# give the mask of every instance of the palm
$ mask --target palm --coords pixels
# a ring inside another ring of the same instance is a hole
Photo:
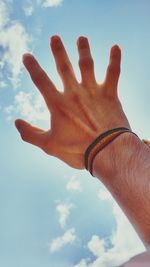
[[[47,137],[47,141],[44,148],[45,152],[51,155],[54,155],[63,160],[73,167],[78,168],[84,168],[84,152],[88,145],[90,140],[91,140],[95,137],[96,131],[94,132],[95,129],[92,129],[90,124],[84,114],[79,108],[80,105],[82,107],[83,99],[78,98],[79,102],[75,99],[72,99],[70,94],[66,102],[66,96],[60,96],[61,101],[61,105],[56,106],[57,112],[52,112],[51,117],[51,130],[46,133]]]

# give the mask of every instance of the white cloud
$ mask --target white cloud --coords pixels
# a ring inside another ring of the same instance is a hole
[[[26,16],[31,16],[33,14],[34,10],[33,6],[31,4],[27,6],[23,6],[23,10]]]
[[[18,75],[20,74],[22,66],[22,57],[23,53],[27,52],[28,48],[27,49],[29,39],[27,34],[23,26],[18,22],[14,22],[8,27],[3,28],[0,32],[0,45],[4,50],[2,57],[2,61],[5,67],[6,65],[8,69],[11,74],[11,76],[10,80],[11,80],[14,87],[17,87],[18,81]]]
[[[75,230],[76,229],[72,228],[68,230],[63,235],[59,237],[58,237],[52,241],[49,247],[50,251],[51,253],[52,251],[52,253],[60,250],[60,249],[68,244],[72,244],[75,240],[76,239]]]
[[[2,1],[0,3],[0,29],[4,27],[7,23],[9,20],[9,9],[6,4]]]
[[[63,203],[65,204],[58,204],[56,208],[56,209],[59,214],[59,222],[61,227],[64,228],[66,226],[66,222],[70,214],[70,210],[71,210],[73,206],[70,202],[69,204]]]
[[[86,264],[88,264],[88,260],[86,259],[82,259],[79,263],[71,267],[85,267],[89,266],[89,267],[91,266]],[[101,267],[103,266],[98,266]]]
[[[9,15],[9,6],[1,0],[0,7],[0,46],[2,50],[1,62],[0,63],[1,69],[2,69],[7,66],[7,73],[9,73],[10,77],[7,77],[11,80],[13,87],[17,87],[19,79],[18,78],[19,75],[23,66],[22,61],[22,54],[28,51],[28,46],[30,39],[23,25],[18,21],[11,21]]]
[[[107,200],[114,203],[114,200],[110,192],[109,191],[100,189],[98,193],[98,198],[100,198],[100,200]]]
[[[7,85],[5,81],[1,80],[0,81],[0,89],[5,88]]]
[[[71,176],[73,177],[69,178],[69,180],[66,186],[67,190],[79,191],[83,191],[82,190],[81,184],[79,180],[77,180],[75,176]]]
[[[98,257],[102,257],[101,256],[105,251],[105,240],[101,239],[96,235],[93,235],[91,239],[88,243],[88,247],[91,252],[92,252],[94,256]]]
[[[14,104],[9,106],[5,108],[5,110],[9,117],[10,119],[12,116],[12,114],[18,114],[22,116],[23,116],[24,119],[29,121],[30,122],[35,122],[40,120],[48,122],[50,121],[50,116],[48,110],[47,110],[43,99],[41,95],[39,94],[36,95],[32,93],[26,93],[22,91],[21,91],[15,96],[14,103]]]
[[[106,240],[94,235],[88,243],[88,247],[93,254],[93,255],[97,257],[96,260],[90,262],[86,259],[82,259],[79,263],[71,267],[109,267],[118,266],[123,263],[127,261],[134,256],[144,251],[145,251],[145,247],[127,218],[119,206],[116,202],[111,195],[108,190],[104,190],[100,189],[98,196],[101,201],[109,201],[112,206],[114,217],[116,221],[116,230],[112,232],[112,234],[109,238],[110,243],[111,241],[112,247],[107,249],[107,244]],[[107,240],[108,242],[108,237]]]
[[[42,6],[46,8],[49,7],[56,7],[61,5],[63,1],[64,0],[42,0]]]

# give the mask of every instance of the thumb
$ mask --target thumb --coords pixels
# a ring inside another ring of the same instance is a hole
[[[44,144],[45,137],[45,131],[39,128],[35,127],[23,120],[19,119],[18,118],[15,122],[15,125],[21,136],[21,137],[24,141],[40,147]]]

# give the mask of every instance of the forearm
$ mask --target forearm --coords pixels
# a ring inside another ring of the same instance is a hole
[[[111,143],[96,155],[93,165],[93,174],[102,181],[111,193],[125,213],[128,218],[133,225],[135,229],[144,243],[146,247],[150,246],[150,148],[143,143],[140,139],[131,133],[124,133],[118,137]]]

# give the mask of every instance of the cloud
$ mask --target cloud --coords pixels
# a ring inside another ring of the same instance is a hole
[[[6,4],[2,1],[0,3],[0,29],[4,27],[7,23],[9,20],[9,10]]]
[[[0,81],[0,89],[5,88],[7,85],[5,81],[1,80]]]
[[[72,244],[75,240],[76,239],[75,230],[76,229],[72,228],[68,230],[63,235],[59,237],[58,237],[52,241],[49,247],[51,253],[52,251],[52,253],[58,251],[63,247],[69,244]]]
[[[56,209],[59,214],[59,222],[61,227],[64,228],[66,226],[66,222],[70,214],[70,210],[71,210],[73,206],[70,202],[69,204],[58,204],[56,208]]]
[[[79,263],[71,267],[109,267],[118,266],[129,260],[129,259],[138,254],[145,251],[145,247],[127,218],[108,190],[100,189],[98,196],[101,201],[108,201],[112,206],[114,217],[116,221],[116,229],[112,233],[110,237],[106,240],[104,237],[103,239],[96,235],[93,235],[87,245],[88,248],[96,258],[93,262],[86,259],[82,259]],[[112,247],[107,248],[108,240]]]
[[[14,113],[15,115],[17,114],[21,115],[26,120],[30,122],[34,122],[42,120],[42,121],[49,122],[50,120],[50,116],[48,110],[47,110],[43,99],[41,95],[40,94],[26,93],[22,91],[21,91],[17,94],[16,94],[13,105],[11,105],[5,108],[5,111],[8,115],[10,120],[11,118],[12,120]]]
[[[73,177],[69,178],[69,180],[66,186],[67,190],[79,191],[83,191],[82,190],[81,184],[79,180],[77,180],[75,176],[71,176]]]
[[[49,7],[56,7],[61,5],[63,1],[64,0],[42,0],[42,6],[46,8]]]
[[[87,245],[89,249],[93,254],[93,255],[97,257],[101,257],[101,256],[105,251],[105,240],[101,239],[96,235],[93,235],[91,239],[88,243],[88,245]]]
[[[32,5],[31,4],[27,6],[23,6],[23,10],[25,14],[27,17],[32,15],[34,11],[34,9]]]
[[[28,51],[28,45],[30,41],[30,39],[23,25],[18,21],[10,20],[10,15],[9,6],[1,0],[0,7],[0,47],[2,51],[0,66],[2,70],[6,70],[7,68],[7,75],[9,75],[8,79],[12,82],[13,87],[16,88],[18,84],[19,80],[18,77],[21,72],[22,64],[22,54]]]
[[[79,263],[71,267],[87,267],[87,266],[91,267],[91,266],[86,264],[88,264],[88,259],[82,259]],[[100,266],[98,267],[102,267],[104,266]]]
[[[114,201],[114,200],[110,192],[109,191],[100,189],[98,193],[98,198],[101,200],[107,200],[111,202],[109,203],[115,204]]]

